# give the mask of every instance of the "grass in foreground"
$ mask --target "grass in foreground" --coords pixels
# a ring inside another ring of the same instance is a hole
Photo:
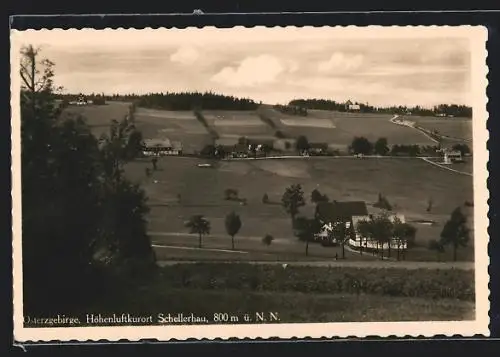
[[[224,313],[242,318],[245,313],[256,319],[256,313],[276,313],[282,323],[305,322],[391,321],[456,320],[474,319],[474,273],[469,271],[424,269],[409,270],[396,268],[368,269],[349,267],[296,267],[290,266],[285,269],[278,265],[266,265],[260,266],[242,263],[199,263],[194,264],[178,264],[161,268],[151,277],[138,276],[134,278],[127,275],[118,280],[110,279],[93,304],[89,301],[83,306],[64,312],[68,316],[79,316],[84,322],[88,314],[101,314],[105,316],[127,314],[152,317],[149,324],[158,322],[158,314],[171,315],[183,314],[204,317],[212,324],[214,313]],[[24,311],[26,316],[38,316],[40,312]]]
[[[226,313],[230,316],[238,316],[240,321],[243,315],[247,313],[255,320],[256,312],[262,312],[267,315],[271,312],[279,316],[279,323],[318,322],[421,321],[430,320],[469,320],[474,319],[474,302],[447,299],[437,300],[418,298],[395,297],[371,295],[337,294],[309,294],[294,292],[248,292],[235,290],[213,291],[194,289],[163,289],[163,291],[152,291],[146,288],[141,292],[140,297],[133,293],[125,296],[120,303],[116,301],[106,308],[107,311],[120,313],[124,311],[144,315],[153,315],[153,322],[159,313],[175,315],[181,313],[188,315],[192,313],[198,316],[206,316],[209,323],[213,323],[213,313]]]

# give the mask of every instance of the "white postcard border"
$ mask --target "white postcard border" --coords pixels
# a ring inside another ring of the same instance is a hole
[[[407,337],[444,335],[449,336],[459,335],[464,336],[482,335],[489,336],[489,280],[488,267],[489,263],[488,248],[488,206],[489,192],[486,184],[488,177],[487,165],[489,154],[486,145],[489,135],[486,125],[488,114],[486,109],[487,99],[487,77],[486,52],[487,28],[480,26],[372,26],[364,27],[348,26],[338,28],[339,34],[347,38],[357,38],[373,36],[412,37],[457,36],[469,38],[471,46],[473,102],[474,200],[476,319],[472,321],[440,322],[362,322],[231,325],[152,326],[130,327],[75,327],[53,328],[24,328],[23,323],[23,294],[22,283],[21,206],[20,119],[19,106],[20,102],[19,53],[20,45],[24,35],[34,31],[63,31],[67,33],[77,31],[82,34],[86,31],[102,31],[103,35],[118,31],[182,31],[182,29],[117,29],[95,30],[91,29],[11,31],[11,67],[12,153],[13,277],[14,315],[14,340],[18,342],[57,341],[92,341],[103,340],[116,341],[122,339],[133,341],[144,339],[156,339],[161,341],[194,339],[265,338],[300,338],[390,336]],[[267,27],[244,28],[237,26],[246,31],[254,31],[255,35]],[[218,29],[214,27],[205,27],[199,31],[229,31],[232,29]],[[297,27],[290,26],[283,28],[277,27],[278,31],[290,30],[299,31]],[[387,31],[394,27],[398,27],[398,33]]]

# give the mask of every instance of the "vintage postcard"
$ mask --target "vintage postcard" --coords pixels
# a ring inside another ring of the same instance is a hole
[[[168,340],[250,338],[489,335],[487,141],[487,29],[479,26],[293,27],[69,30],[11,31],[11,63],[14,337],[16,341]]]

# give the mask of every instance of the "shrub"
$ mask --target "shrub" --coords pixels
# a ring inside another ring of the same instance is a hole
[[[262,239],[263,244],[267,245],[267,246],[271,245],[271,244],[274,239],[272,235],[268,234],[266,234]]]
[[[226,189],[224,192],[225,201],[226,200],[234,200],[238,199],[238,191],[235,189]]]
[[[269,203],[269,198],[267,194],[268,193],[265,193],[262,198],[262,203],[266,204]]]
[[[278,138],[283,139],[286,137],[282,131],[278,130],[275,132],[275,136]]]

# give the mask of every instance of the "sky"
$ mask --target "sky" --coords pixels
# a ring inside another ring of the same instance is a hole
[[[365,28],[320,27],[252,28],[235,27],[228,29],[207,28],[130,30],[66,30],[25,31],[17,34],[19,43],[39,46],[43,57],[55,62],[55,84],[63,87],[65,92],[120,94],[177,91],[208,91],[249,98],[271,104],[284,104],[293,99],[302,98],[318,98],[339,101],[351,100],[379,106],[398,105],[417,105],[428,107],[442,103],[471,105],[471,46],[469,38],[458,31],[454,33],[418,28],[389,27]]]

